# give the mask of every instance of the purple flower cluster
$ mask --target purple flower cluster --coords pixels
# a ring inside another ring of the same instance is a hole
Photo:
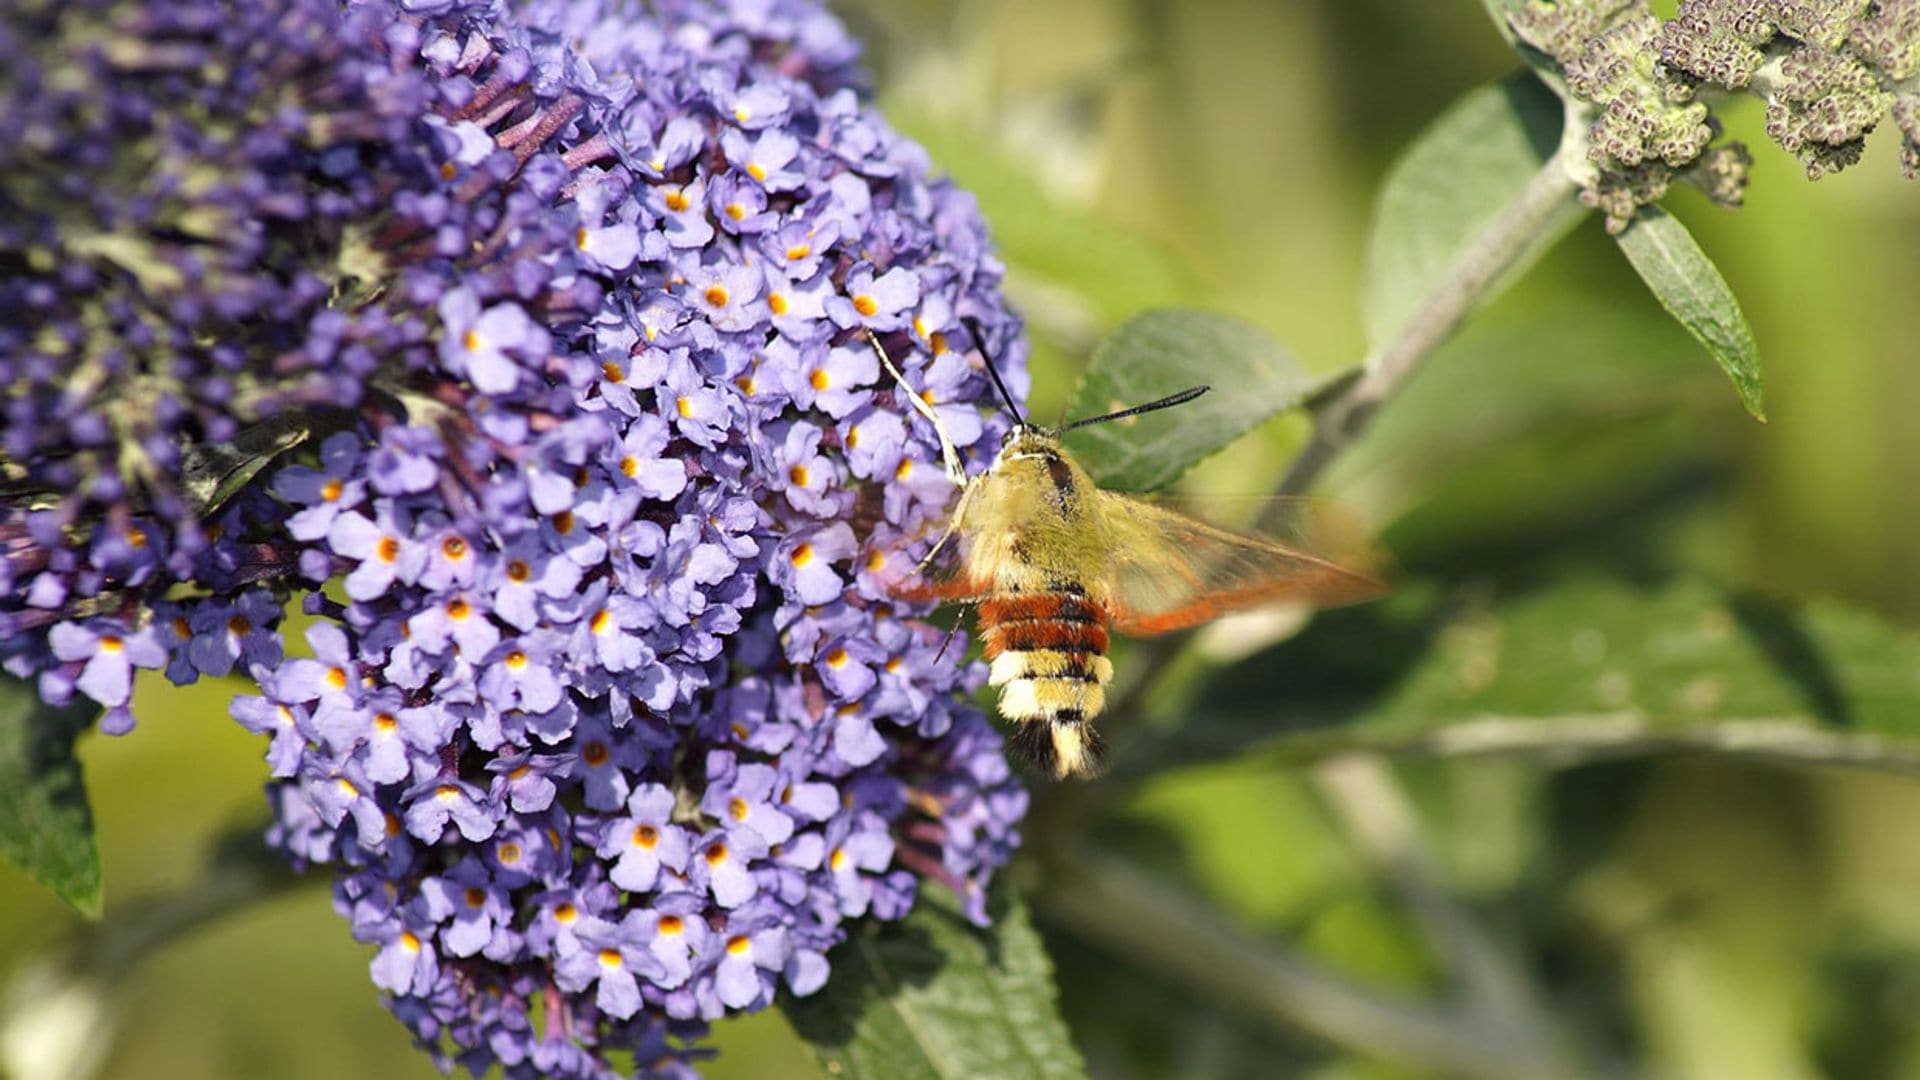
[[[428,83],[381,67],[380,37],[389,19],[317,1],[260,5],[21,1],[0,14],[0,428],[0,661],[17,676],[38,677],[43,698],[62,703],[78,690],[108,707],[107,730],[126,730],[131,668],[160,664],[169,626],[148,625],[145,606],[183,580],[226,595],[289,569],[260,526],[284,515],[255,495],[215,506],[207,448],[233,441],[246,425],[307,409],[354,409],[366,399],[372,373],[427,331],[390,308],[336,304],[352,231],[380,216],[399,186],[425,187],[437,174],[444,149],[425,126]],[[263,630],[279,622],[278,609],[259,613]]]
[[[132,327],[171,314],[129,307],[133,283],[54,273],[0,278],[0,315],[55,297],[73,311],[66,353],[30,329],[0,330],[0,382],[108,421],[103,434],[65,443],[45,416],[10,417],[6,460],[26,462],[34,491],[84,477],[87,495],[39,505],[26,494],[0,502],[0,618],[35,644],[7,647],[10,669],[39,675],[45,695],[88,693],[123,718],[132,668],[163,666],[175,681],[247,672],[261,693],[235,700],[235,719],[270,738],[272,841],[301,863],[337,867],[336,896],[396,1013],[440,1060],[517,1075],[616,1076],[610,1050],[671,1072],[706,1021],[820,987],[847,919],[904,915],[923,877],[956,889],[984,919],[984,879],[1009,856],[1026,803],[991,725],[959,700],[982,676],[886,590],[952,495],[935,443],[876,365],[865,335],[877,334],[976,465],[1006,424],[989,410],[983,352],[1017,362],[1017,334],[977,210],[860,101],[846,33],[808,0],[663,0],[645,17],[593,0],[501,4],[463,0],[280,0],[262,5],[92,2],[149,47],[137,72],[103,71],[137,122],[169,130],[183,172],[230,154],[242,232],[297,196],[302,214],[250,253],[274,285],[255,296],[239,238],[230,275],[184,273],[189,320],[178,341],[158,346]],[[219,443],[241,422],[312,418],[300,462],[268,470],[212,514],[196,514],[180,444]],[[176,404],[139,443],[152,463],[135,485],[109,465],[135,395],[76,397],[71,355],[118,350],[114,360]],[[143,574],[110,567],[70,533],[88,517],[137,521],[129,506],[175,526]],[[269,92],[276,72],[295,90],[257,146],[242,132],[208,148],[189,105]],[[19,134],[45,140],[75,107],[31,77],[7,91],[39,110]],[[55,232],[74,208],[10,184],[0,155],[0,206],[53,207],[21,228]],[[281,596],[307,586],[306,656],[282,660]],[[46,51],[61,15],[0,35],[0,58]],[[113,333],[97,330],[96,310],[125,313]],[[196,599],[163,598],[176,581],[198,586]],[[106,193],[146,209],[145,188]]]

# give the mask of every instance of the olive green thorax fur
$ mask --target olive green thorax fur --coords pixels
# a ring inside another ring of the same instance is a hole
[[[965,531],[977,541],[967,560],[972,573],[1004,590],[1052,589],[1069,582],[1098,599],[1106,591],[1100,584],[1104,552],[1108,550],[1097,487],[1089,475],[1061,445],[1055,433],[1023,426],[1012,431],[989,469],[975,478],[967,498]]]

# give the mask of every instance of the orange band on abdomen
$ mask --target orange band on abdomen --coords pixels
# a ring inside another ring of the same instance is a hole
[[[1006,651],[1046,650],[1062,652],[1104,655],[1110,644],[1108,633],[1102,624],[1057,620],[1025,620],[989,623],[982,614],[981,629],[984,655],[989,661]]]
[[[1106,613],[1101,606],[1081,594],[1061,591],[998,596],[983,602],[978,610],[982,626],[1013,621],[1064,621],[1106,624]]]

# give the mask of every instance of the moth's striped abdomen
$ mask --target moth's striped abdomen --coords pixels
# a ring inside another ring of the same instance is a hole
[[[1104,709],[1106,685],[1111,681],[1114,668],[1105,654],[1109,644],[1106,610],[1076,585],[1067,584],[1041,591],[1007,594],[981,603],[979,622],[985,657],[991,662],[990,684],[1000,687],[999,711],[1014,726],[1013,743],[1022,754],[1057,777],[1095,772],[1103,747],[1091,721]]]

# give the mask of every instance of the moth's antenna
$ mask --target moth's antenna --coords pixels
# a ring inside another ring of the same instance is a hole
[[[1025,428],[1026,422],[1024,417],[998,371],[996,362],[988,347],[986,337],[977,319],[968,315],[963,320],[981,354],[985,366],[1000,396],[1012,415],[1017,426]]]
[[[1187,403],[1210,391],[1210,386],[1199,385],[1154,401],[1114,412],[1072,422],[1061,429],[1062,432],[1096,424],[1117,420],[1167,408]]]
[[[956,450],[940,418],[920,395],[911,388],[904,376],[891,360],[875,333],[869,328],[865,334],[882,365],[890,373],[905,395],[910,405],[932,425],[940,444],[945,468],[950,480],[958,487],[966,487],[967,475]]]

